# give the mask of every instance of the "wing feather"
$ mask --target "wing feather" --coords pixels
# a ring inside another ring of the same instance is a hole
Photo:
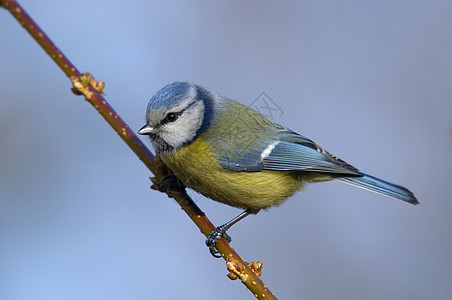
[[[287,171],[303,171],[318,172],[336,174],[361,176],[358,170],[354,167],[324,150],[310,139],[309,139],[285,128],[278,132],[279,143],[274,148],[268,156],[264,158],[263,162],[264,166],[264,170]]]

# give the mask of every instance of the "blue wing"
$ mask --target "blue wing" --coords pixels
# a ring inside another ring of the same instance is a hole
[[[339,174],[351,176],[360,176],[358,169],[341,160],[324,150],[311,140],[292,131],[283,127],[275,127],[272,133],[266,135],[266,139],[257,142],[250,137],[250,134],[245,135],[245,138],[239,140],[236,136],[235,143],[227,142],[222,142],[221,139],[217,139],[212,143],[218,155],[220,164],[223,168],[235,171],[244,171],[251,172],[264,170],[281,171],[302,171]]]
[[[226,169],[237,171],[244,171],[251,172],[264,170],[275,171],[310,172],[327,174],[333,179],[388,196],[393,197],[414,204],[418,204],[417,200],[412,192],[401,186],[385,181],[381,179],[361,172],[356,168],[326,151],[311,140],[288,129],[283,127],[278,127],[278,129],[274,134],[274,138],[259,142],[259,147],[254,147],[252,151],[246,150],[241,147],[235,147],[234,158],[224,156],[220,156],[220,164]]]
[[[304,171],[358,176],[360,175],[358,169],[331,154],[323,149],[311,140],[285,128],[276,133],[279,141],[268,155],[263,160],[264,170],[285,171]]]

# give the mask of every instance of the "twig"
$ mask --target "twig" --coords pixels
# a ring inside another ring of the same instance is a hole
[[[81,74],[75,67],[30,17],[16,1],[10,0],[0,0],[0,5],[9,10],[18,21],[47,53],[60,68],[71,80],[77,94],[83,94],[88,102],[92,104],[123,140],[158,179],[163,175],[161,168],[157,168],[155,157],[128,126],[119,116],[107,102],[102,95],[102,87],[87,74]],[[276,299],[261,280],[258,275],[262,266],[257,263],[245,264],[241,258],[223,238],[216,245],[216,247],[226,261],[228,270],[230,271],[229,277],[232,279],[240,278],[242,283],[259,299]],[[173,197],[187,214],[199,228],[204,235],[206,236],[215,228],[205,215],[185,192],[185,190],[169,192],[169,196]]]

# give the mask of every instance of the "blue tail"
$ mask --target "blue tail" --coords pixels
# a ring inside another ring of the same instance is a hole
[[[401,186],[388,182],[376,177],[360,172],[364,176],[360,177],[344,177],[334,178],[337,180],[349,184],[381,194],[399,199],[415,205],[419,203],[413,193],[407,189]]]

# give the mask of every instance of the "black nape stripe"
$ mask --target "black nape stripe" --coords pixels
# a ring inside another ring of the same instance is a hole
[[[195,87],[196,91],[196,98],[201,101],[203,102],[204,106],[203,118],[202,123],[200,127],[196,133],[195,139],[202,133],[208,129],[211,125],[212,119],[214,115],[214,103],[213,97],[211,92],[200,86],[196,85]]]

